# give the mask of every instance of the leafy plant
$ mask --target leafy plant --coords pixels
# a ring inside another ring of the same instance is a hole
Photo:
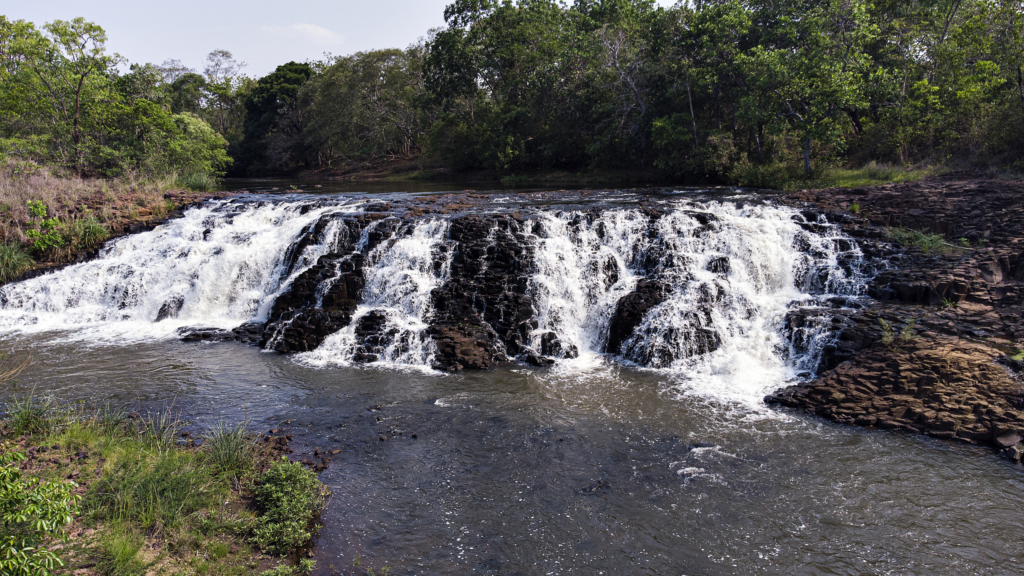
[[[59,230],[60,223],[57,217],[46,219],[48,209],[44,203],[40,201],[29,200],[27,203],[30,216],[40,220],[36,223],[36,227],[25,232],[26,236],[32,240],[33,248],[40,253],[46,253],[64,245],[64,239]]]
[[[879,322],[882,332],[881,340],[884,345],[889,346],[893,344],[895,337],[895,332],[891,323],[884,319],[880,318]]]
[[[897,333],[894,324],[880,317],[879,322],[881,329],[881,342],[891,349],[895,349],[897,342],[906,342],[916,337],[916,319],[912,318],[907,321]]]
[[[855,202],[851,203],[849,208],[851,212],[855,214],[859,213],[861,206],[858,202]]]
[[[262,549],[274,554],[285,554],[308,543],[317,529],[313,524],[315,518],[324,507],[328,490],[320,482],[314,472],[304,469],[300,463],[291,463],[284,456],[280,461],[273,462],[270,467],[260,478],[253,492],[261,514],[252,534],[252,542]]]
[[[905,341],[911,340],[916,337],[916,319],[912,318],[911,317],[901,329],[899,335],[899,339]]]
[[[23,479],[16,463],[26,459],[25,453],[17,450],[11,443],[0,444],[0,573],[12,576],[48,576],[58,566],[63,566],[61,559],[52,551],[45,547],[47,540],[67,541],[67,527],[72,523],[78,508],[79,498],[72,490],[77,486],[72,482],[65,483],[51,482],[42,483],[37,479]]]
[[[34,200],[28,200],[27,204],[30,216],[34,218],[44,219],[47,216],[48,210],[46,206],[42,201]]]

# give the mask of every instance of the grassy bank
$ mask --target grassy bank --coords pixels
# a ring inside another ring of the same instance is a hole
[[[34,543],[28,556],[53,553],[64,566],[57,572],[81,575],[184,574],[232,575],[259,574],[278,576],[309,573],[313,563],[294,552],[309,544],[316,529],[315,521],[328,493],[312,471],[283,459],[274,442],[262,443],[242,425],[218,425],[196,437],[182,430],[183,423],[167,412],[141,416],[111,404],[94,409],[64,405],[39,397],[16,399],[6,404],[2,424],[4,454],[13,455],[0,463],[0,511],[27,508],[19,501],[10,478],[20,475],[25,501],[55,491],[67,490],[66,522],[51,522],[52,529],[42,535],[31,532],[43,513],[0,525],[0,549],[8,538]],[[4,575],[21,573],[4,565]]]
[[[6,282],[38,265],[61,264],[72,260],[80,254],[94,249],[111,237],[122,233],[134,224],[161,220],[182,205],[207,197],[217,183],[204,175],[169,176],[154,180],[144,180],[127,177],[113,180],[85,179],[72,174],[56,172],[33,163],[8,160],[0,164],[0,283]]]

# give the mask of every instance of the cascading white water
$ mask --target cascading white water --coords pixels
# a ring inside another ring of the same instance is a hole
[[[348,365],[358,362],[397,367],[430,368],[435,351],[434,344],[427,334],[427,322],[431,309],[430,293],[447,279],[450,267],[450,251],[439,250],[447,237],[449,223],[445,220],[433,219],[415,223],[410,230],[400,228],[368,253],[363,267],[365,282],[362,299],[349,326],[330,336],[314,351],[297,355],[297,361],[311,366]]]
[[[0,288],[0,330],[44,331],[73,329],[77,336],[96,338],[145,338],[174,336],[177,328],[196,325],[226,329],[233,328],[245,322],[264,320],[275,298],[301,273],[334,247],[339,229],[338,222],[329,223],[319,238],[308,244],[289,267],[289,249],[324,216],[362,211],[357,205],[296,201],[276,203],[260,202],[216,201],[186,211],[185,215],[149,231],[125,237],[109,242],[97,259],[33,279]]]
[[[858,246],[840,237],[838,228],[821,221],[810,227],[794,209],[764,205],[740,206],[723,202],[684,203],[652,223],[640,210],[610,210],[588,220],[586,213],[565,213],[541,218],[542,232],[536,247],[537,268],[532,284],[539,326],[534,335],[554,331],[560,340],[577,345],[582,357],[600,352],[615,305],[645,273],[671,288],[666,300],[650,309],[621,348],[621,357],[640,365],[670,371],[679,392],[751,406],[758,406],[763,396],[784,383],[808,357],[820,354],[823,338],[809,338],[810,348],[799,358],[788,358],[781,325],[792,307],[813,302],[812,293],[858,294],[864,282],[855,269],[860,257]],[[854,262],[853,275],[839,261]]]
[[[607,337],[608,324],[618,300],[633,290],[637,280],[633,265],[647,245],[648,219],[638,211],[613,210],[603,213],[593,222],[587,221],[587,214],[574,212],[554,214],[544,213],[539,217],[534,258],[536,272],[531,279],[531,294],[534,299],[538,327],[532,331],[528,344],[536,350],[541,350],[541,337],[550,332],[557,334],[564,347],[573,346],[582,356],[584,362],[595,360]]]
[[[628,362],[673,373],[679,391],[753,405],[798,370],[812,369],[829,336],[828,313],[806,315],[799,329],[784,335],[785,316],[796,307],[812,306],[829,294],[857,295],[863,288],[858,247],[823,219],[809,223],[796,210],[768,205],[682,201],[669,210],[613,209],[554,213],[542,210],[525,228],[536,268],[528,284],[537,323],[525,342],[536,353],[561,357],[564,369],[602,364],[612,318],[622,298],[633,293],[642,277],[668,288],[666,299],[649,309],[617,351]],[[220,201],[197,208],[155,230],[110,242],[98,259],[36,279],[0,288],[0,330],[44,331],[61,330],[94,338],[169,337],[184,325],[230,329],[249,321],[265,321],[274,303],[298,275],[339,249],[339,235],[350,230],[337,215],[361,211],[359,205],[297,201],[279,203]],[[428,333],[432,292],[448,279],[452,252],[446,219],[427,219],[390,226],[390,235],[367,252],[368,238],[389,218],[368,224],[354,250],[363,255],[364,287],[351,323],[296,360],[314,367],[355,363],[430,368],[436,349]],[[336,259],[334,275],[322,281],[311,304],[317,309],[340,274],[342,259]],[[284,332],[279,325],[269,345]],[[495,227],[487,240],[496,244]]]

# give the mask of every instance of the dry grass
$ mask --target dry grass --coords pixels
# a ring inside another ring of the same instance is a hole
[[[108,238],[126,233],[130,224],[151,222],[165,219],[170,212],[185,204],[210,198],[210,192],[192,192],[182,189],[173,174],[160,179],[146,180],[131,175],[114,180],[88,179],[27,162],[0,159],[0,280],[0,284],[9,281],[37,264],[59,264],[73,260],[80,254],[96,248]],[[29,201],[42,203],[45,208],[45,217],[30,214]],[[28,231],[49,234],[53,241],[29,238]],[[44,218],[50,228],[43,229]]]
[[[49,169],[27,162],[8,161],[0,164],[0,242],[27,242],[26,231],[35,225],[26,206],[29,200],[41,201],[48,209],[47,217],[69,223],[90,216],[109,229],[114,225],[124,221],[163,217],[169,207],[164,195],[174,184],[173,178],[152,182],[130,177],[114,180],[91,180],[72,175],[56,173]]]

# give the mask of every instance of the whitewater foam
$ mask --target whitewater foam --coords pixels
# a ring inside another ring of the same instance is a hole
[[[384,240],[370,251],[364,264],[365,289],[350,325],[329,337],[316,349],[296,356],[298,362],[315,367],[346,366],[356,363],[371,364],[376,366],[430,371],[435,351],[434,343],[427,333],[429,315],[432,308],[429,294],[447,279],[450,268],[451,250],[442,250],[449,227],[448,220],[432,219],[397,228],[388,239]],[[372,330],[361,329],[372,325]]]
[[[274,300],[292,280],[335,245],[339,227],[333,222],[298,255],[289,252],[304,234],[309,234],[321,218],[360,211],[360,207],[342,202],[331,203],[300,201],[273,203],[223,200],[207,203],[151,231],[120,238],[107,243],[95,260],[67,267],[63,270],[0,288],[0,330],[28,332],[64,331],[69,338],[116,341],[174,337],[179,327],[199,325],[229,330],[245,322],[264,320]]]

